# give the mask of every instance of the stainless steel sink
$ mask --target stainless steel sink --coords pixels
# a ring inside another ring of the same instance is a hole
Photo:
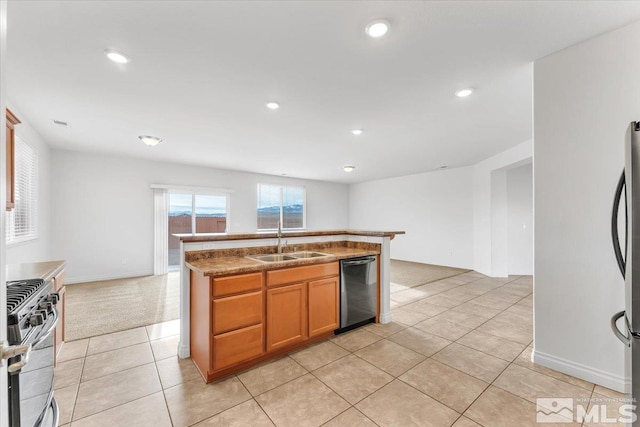
[[[300,252],[296,252],[288,254],[289,255],[293,257],[298,259],[305,258],[311,258],[329,256],[328,254],[318,252],[308,251],[304,251]]]
[[[280,254],[271,254],[269,255],[264,255],[248,256],[246,257],[252,259],[257,260],[263,262],[276,262],[292,260],[298,259],[297,258],[290,255]]]

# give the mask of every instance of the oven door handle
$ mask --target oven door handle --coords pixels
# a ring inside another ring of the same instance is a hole
[[[53,414],[52,421],[52,427],[58,427],[59,419],[59,408],[56,400],[55,397],[52,397],[51,402],[51,406]]]
[[[18,371],[24,367],[28,363],[30,354],[32,349],[31,343],[26,345],[19,345],[13,346],[6,350],[3,350],[3,357],[8,357],[6,358],[22,355],[21,360],[17,362],[10,364],[7,369],[8,373],[14,373]]]
[[[42,343],[47,337],[56,327],[59,320],[59,315],[57,310],[54,306],[53,309],[53,316],[54,320],[50,327],[45,331],[41,332],[37,337],[34,342],[31,343],[32,347],[35,347]]]

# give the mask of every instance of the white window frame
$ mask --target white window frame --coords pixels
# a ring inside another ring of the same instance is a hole
[[[298,228],[288,228],[282,227],[282,230],[290,231],[299,230],[306,230],[307,199],[306,186],[296,185],[264,183],[257,183],[256,204],[256,225],[258,225],[258,213],[260,198],[260,187],[263,185],[268,186],[279,187],[280,191],[280,201],[279,199],[280,209],[279,218],[280,224],[284,224],[283,217],[284,212],[283,207],[283,189],[288,187],[291,188],[297,188],[302,189],[303,195],[303,226]],[[276,231],[278,228],[257,228],[257,232],[269,232]]]
[[[14,184],[16,201],[14,208],[10,211],[5,212],[6,226],[5,239],[7,247],[35,240],[39,238],[39,168],[39,154],[37,150],[17,135],[15,135],[14,145],[14,154],[15,180]],[[25,203],[25,195],[20,196],[19,181],[22,178],[21,173],[18,169],[20,162],[18,158],[23,150],[29,150],[31,158],[29,160],[31,169],[30,173],[29,191],[28,204],[29,228],[25,231],[21,231],[19,235],[15,229],[15,216],[20,204]],[[24,148],[20,148],[21,144]]]

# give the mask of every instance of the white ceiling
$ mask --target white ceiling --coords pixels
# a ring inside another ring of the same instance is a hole
[[[338,182],[358,182],[422,172],[439,168],[470,165],[532,137],[532,61],[575,43],[640,19],[640,2],[552,2],[284,1],[280,2],[134,1],[10,1],[8,11],[8,99],[53,147],[109,153],[166,161]],[[383,17],[392,22],[391,32],[380,40],[369,39],[362,30],[370,20]],[[116,65],[102,53],[107,47],[124,52],[133,59],[127,66]],[[153,148],[142,145],[137,135],[159,135],[165,141]],[[454,91],[471,85],[477,91],[467,99],[455,98]],[[264,106],[269,99],[281,102],[281,109],[272,112]],[[54,125],[52,119],[69,121],[71,130]],[[350,175],[342,171],[343,164],[357,165]],[[350,134],[353,128],[365,129],[361,137]]]

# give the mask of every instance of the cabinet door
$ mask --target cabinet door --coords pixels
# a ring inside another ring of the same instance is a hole
[[[271,351],[306,339],[306,319],[307,315],[306,304],[306,283],[296,284],[267,290],[267,341],[266,350]]]
[[[339,324],[339,281],[337,277],[309,282],[308,286],[309,336],[310,337],[337,329]]]

